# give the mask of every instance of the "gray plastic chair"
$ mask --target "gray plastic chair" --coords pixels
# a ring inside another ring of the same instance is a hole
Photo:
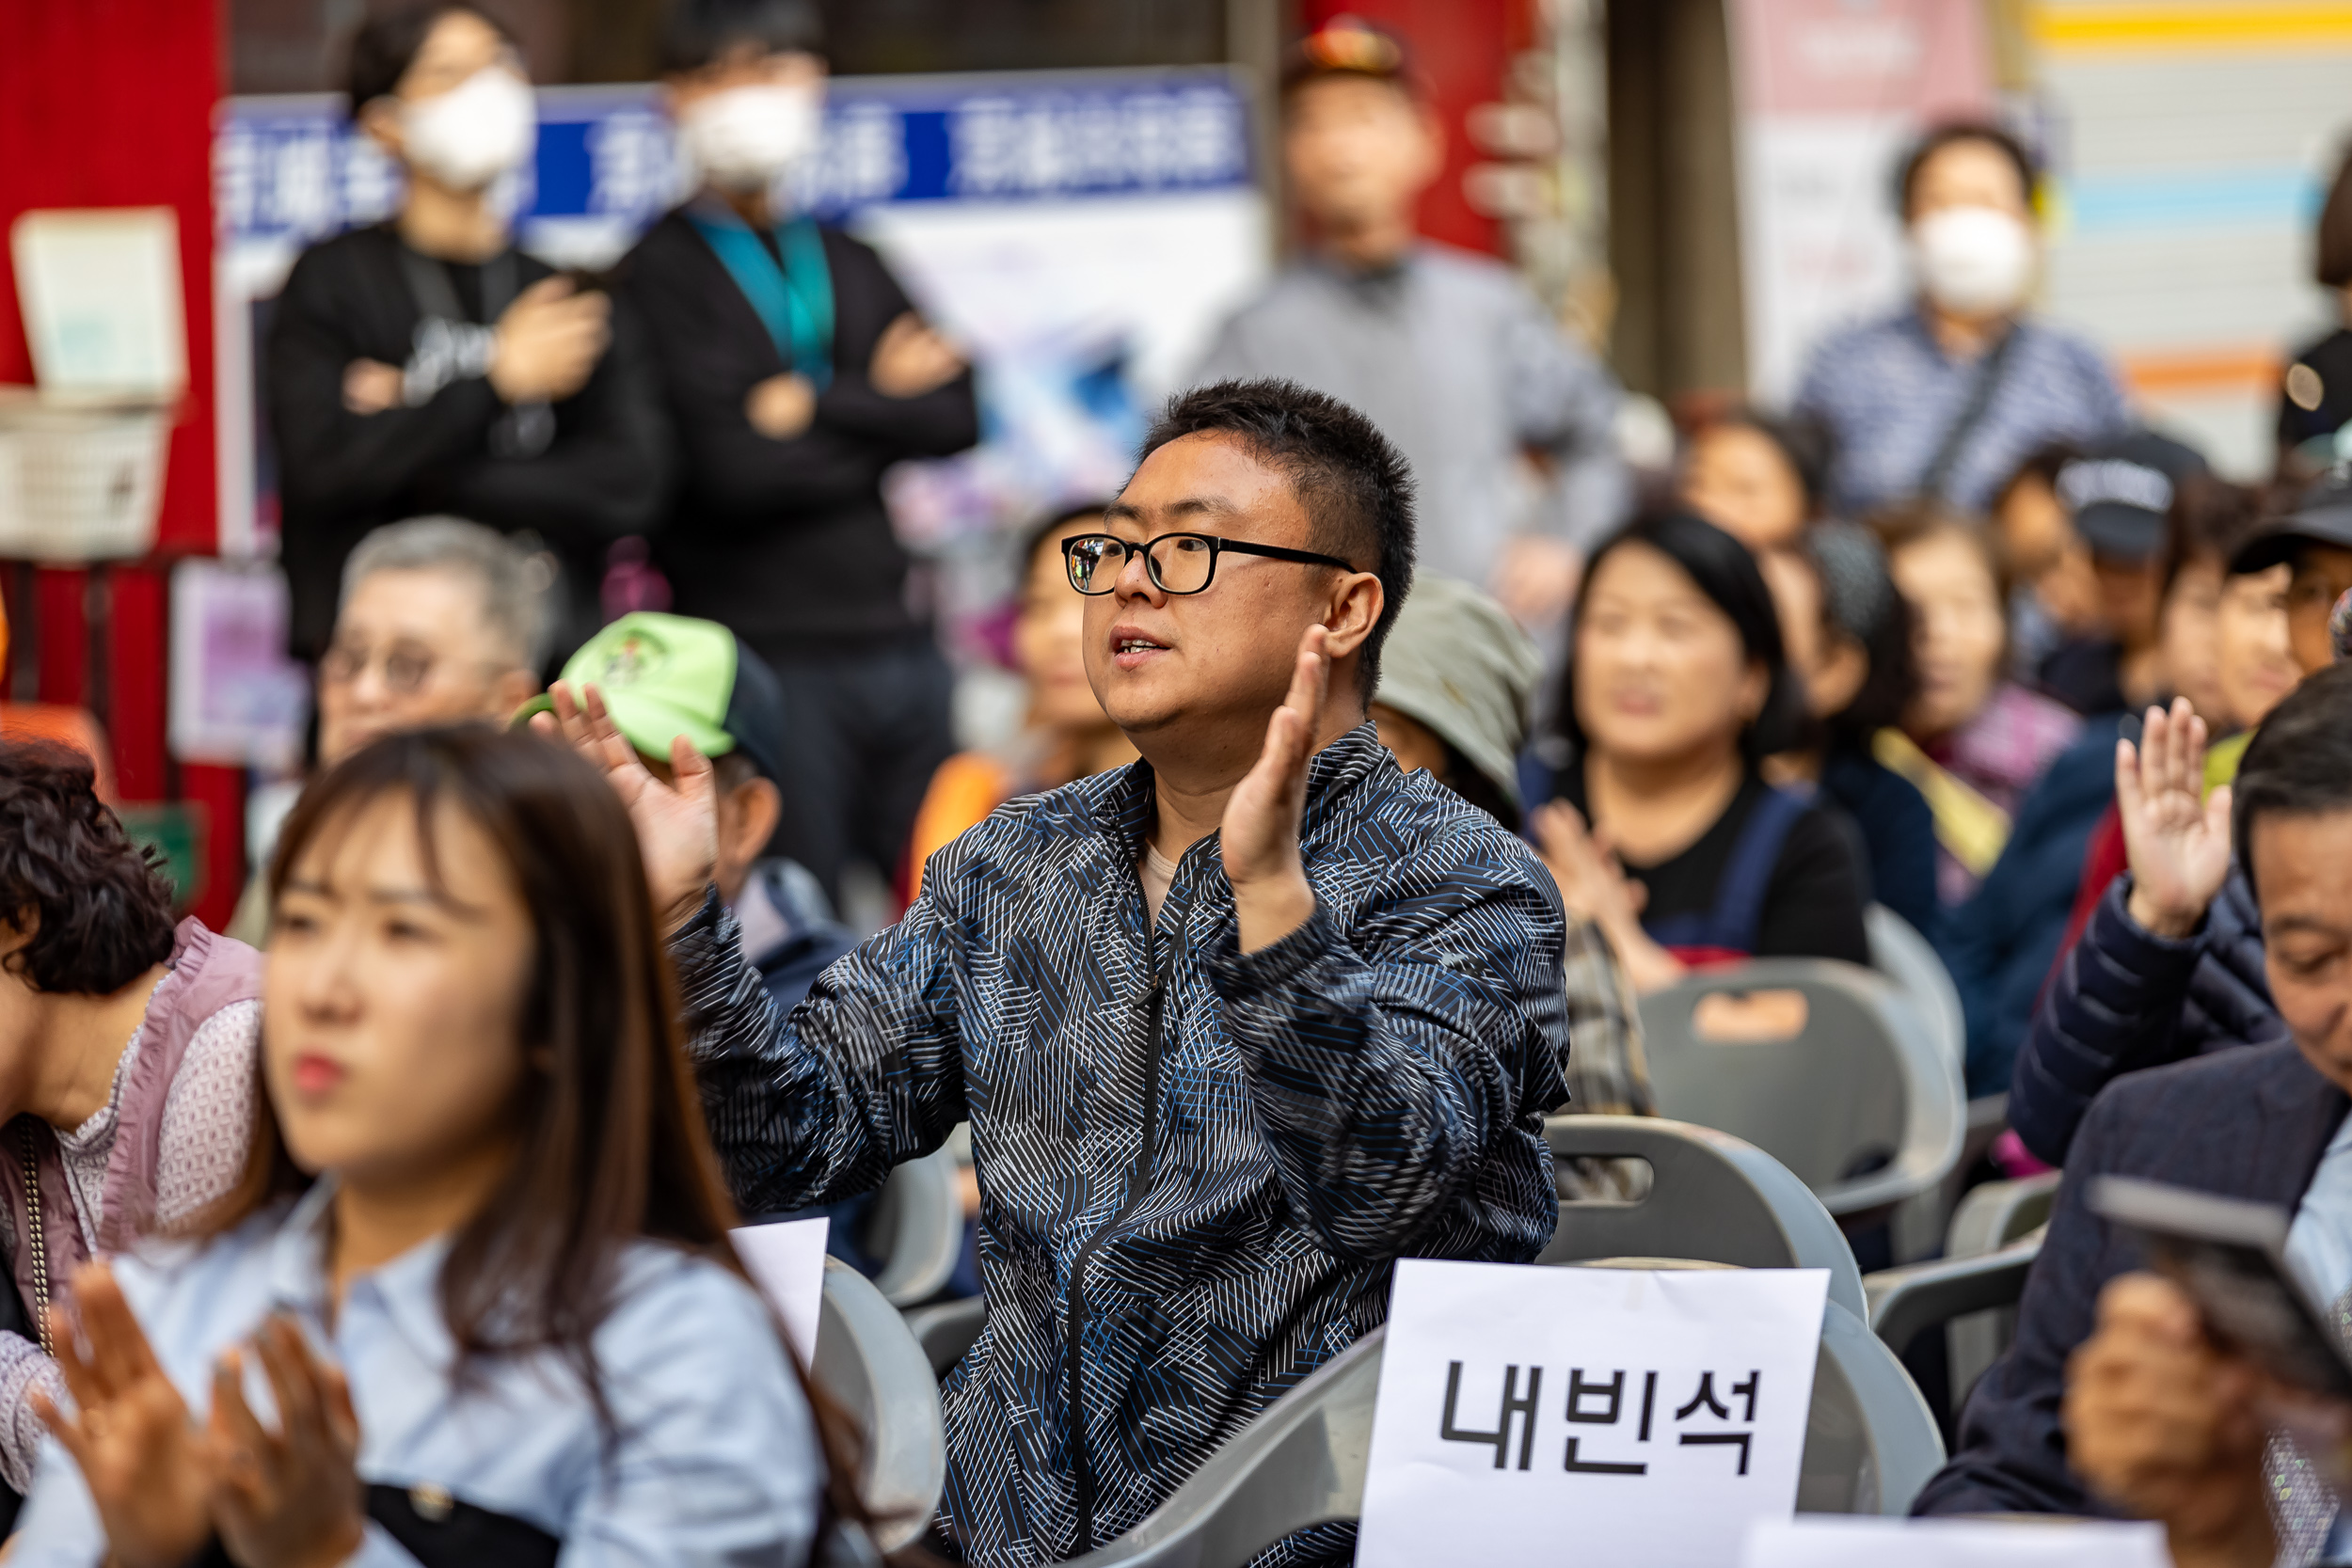
[[[1864,1278],[1870,1304],[1870,1325],[1889,1349],[1900,1355],[1919,1333],[1966,1315],[2016,1305],[2042,1239],[2039,1232],[1994,1253],[1931,1261],[1876,1272]],[[1963,1382],[1959,1366],[1953,1366],[1955,1404],[1962,1401],[1982,1367],[1973,1368]]]
[[[1271,1407],[1211,1457],[1152,1513],[1126,1535],[1072,1562],[1072,1568],[1237,1568],[1282,1537],[1313,1525],[1360,1516],[1385,1328],[1375,1329]],[[1931,1413],[1900,1366],[1853,1313],[1828,1302],[1797,1492],[1800,1512],[1901,1514],[1945,1457]]]
[[[884,1261],[873,1283],[893,1305],[906,1308],[935,1297],[952,1275],[961,1252],[964,1227],[955,1155],[944,1148],[895,1167],[880,1192],[863,1238],[869,1252]]]
[[[1853,1216],[1893,1205],[1932,1187],[1955,1166],[1961,1154],[1963,1120],[1959,1074],[1920,1007],[1884,974],[1831,959],[1767,958],[1692,974],[1640,1001],[1645,1052],[1659,1107],[1665,1116],[1734,1133],[1791,1168],[1834,1215]],[[1693,1026],[1693,1014],[1705,997],[1790,990],[1804,996],[1808,1017],[1798,1034],[1780,1039],[1724,1041],[1704,1039]]]
[[[1873,902],[1865,911],[1865,926],[1874,968],[1893,980],[1920,1006],[1956,1069],[1964,1062],[1966,1037],[1965,1018],[1961,997],[1938,954],[1916,928],[1886,906]]]
[[[1547,1119],[1546,1135],[1556,1162],[1574,1158],[1637,1159],[1650,1166],[1648,1193],[1636,1201],[1564,1200],[1554,1239],[1537,1260],[1549,1264],[1628,1258],[1690,1259],[1741,1267],[1821,1267],[1831,1271],[1830,1298],[1859,1318],[1867,1313],[1862,1277],[1845,1237],[1815,1194],[1772,1157],[1739,1138],[1700,1126],[1662,1118],[1570,1115]]]
[[[985,1297],[976,1296],[911,1309],[905,1315],[908,1327],[921,1346],[937,1378],[943,1379],[971,1348],[985,1325]]]
[[[945,1481],[944,1422],[936,1377],[901,1315],[867,1279],[836,1259],[826,1259],[820,1318],[811,1377],[853,1418],[865,1438],[860,1491],[879,1522],[871,1533],[885,1553],[913,1543],[928,1529],[938,1506]]]
[[[1996,1254],[2047,1226],[2059,1183],[2059,1173],[2048,1172],[2026,1178],[1981,1184],[1961,1198],[1951,1217],[1944,1248],[1947,1258],[1960,1259]],[[1949,1320],[1946,1339],[1955,1411],[1984,1370],[2008,1349],[2015,1336],[2014,1296],[1992,1309],[1963,1313]]]
[[[1971,1190],[1960,1202],[1952,1217],[1946,1246],[1947,1257],[1969,1257],[1997,1251],[2047,1225],[2060,1182],[2061,1172],[2052,1171],[2016,1180],[1983,1183]]]
[[[1832,1300],[1827,1307],[1796,1504],[1798,1512],[1899,1516],[1946,1461],[1946,1450],[1931,1411],[1899,1361],[1859,1318]]]

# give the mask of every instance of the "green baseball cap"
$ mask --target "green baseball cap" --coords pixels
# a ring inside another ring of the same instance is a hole
[[[674,738],[684,735],[704,755],[715,757],[739,750],[771,778],[777,774],[783,730],[781,694],[772,672],[725,626],[713,621],[665,613],[634,610],[605,626],[566,661],[557,679],[575,688],[595,685],[618,732],[644,755],[667,760]],[[553,707],[551,696],[544,694],[524,705],[512,721],[518,725]]]

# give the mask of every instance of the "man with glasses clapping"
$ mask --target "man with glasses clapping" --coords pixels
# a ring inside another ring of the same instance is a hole
[[[1085,662],[1095,695],[1144,760],[1007,803],[932,857],[908,916],[834,965],[787,1020],[774,1011],[708,887],[716,847],[709,765],[677,746],[674,787],[656,779],[613,731],[594,690],[554,692],[564,728],[628,800],[670,941],[716,1150],[745,1212],[795,1208],[866,1190],[969,1120],[977,1168],[986,1327],[945,1388],[948,1478],[936,1527],[967,1563],[1062,1561],[1128,1531],[1251,1418],[1382,1321],[1398,1256],[1532,1261],[1552,1234],[1558,1207],[1540,1117],[1565,1098],[1564,920],[1555,887],[1521,841],[1423,772],[1403,773],[1366,719],[1382,641],[1410,583],[1414,547],[1410,477],[1393,446],[1353,408],[1284,381],[1208,386],[1171,404],[1100,530],[1066,542],[1073,589],[1086,595]],[[1278,1548],[1282,1564],[1347,1560],[1354,1527],[1321,1526]]]

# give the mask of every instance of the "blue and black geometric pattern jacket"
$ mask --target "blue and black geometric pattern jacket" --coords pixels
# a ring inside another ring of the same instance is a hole
[[[1384,1319],[1396,1258],[1531,1261],[1552,1236],[1558,1205],[1540,1118],[1565,1099],[1564,920],[1553,883],[1519,839],[1423,773],[1404,774],[1366,724],[1312,758],[1300,842],[1318,908],[1306,926],[1259,953],[1238,953],[1234,906],[1214,835],[1187,850],[1152,929],[1136,869],[1152,816],[1152,775],[1145,763],[1006,804],[930,860],[914,908],[827,972],[788,1022],[775,1012],[714,901],[673,942],[711,1132],[739,1205],[749,1213],[796,1209],[869,1189],[969,1120],[978,1180],[987,1327],[945,1390],[949,1469],[939,1526],[973,1563],[1027,1566],[1075,1556],[1129,1529],[1249,1418]]]

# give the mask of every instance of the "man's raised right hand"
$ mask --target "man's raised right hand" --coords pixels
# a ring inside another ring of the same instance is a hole
[[[652,902],[666,930],[675,930],[691,919],[701,906],[712,878],[718,850],[716,794],[712,765],[683,735],[674,738],[671,757],[672,784],[659,779],[612,723],[596,686],[586,684],[576,696],[567,683],[559,682],[549,689],[554,711],[534,716],[531,723],[539,733],[565,741],[602,772],[627,808],[638,836]]]
[[[2140,746],[2119,739],[2116,761],[2117,800],[2133,884],[2126,907],[2133,920],[2153,934],[2178,941],[2193,934],[2227,877],[2231,855],[2231,790],[2226,784],[2201,800],[2207,728],[2185,699],[2176,699],[2169,713],[2153,706],[2147,711]]]

